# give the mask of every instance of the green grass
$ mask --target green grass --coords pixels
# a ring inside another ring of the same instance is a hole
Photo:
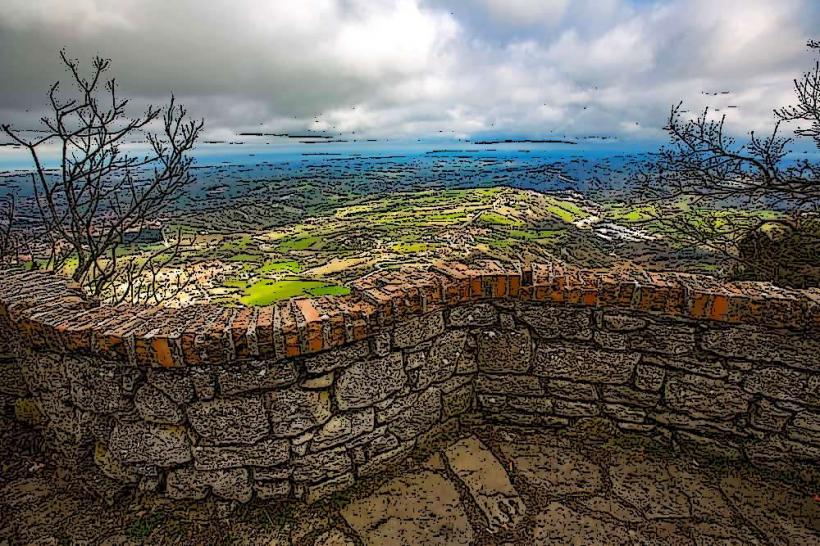
[[[507,226],[520,226],[524,223],[518,220],[510,218],[494,212],[484,212],[478,217],[478,221],[484,224],[490,225]]]
[[[427,243],[423,243],[419,242],[416,243],[404,242],[392,244],[392,250],[398,253],[403,254],[411,254],[420,252],[424,252],[429,250],[431,246]]]
[[[278,300],[301,296],[343,295],[349,293],[349,288],[326,283],[322,281],[294,279],[277,281],[265,279],[245,287],[244,294],[240,299],[242,304],[252,306],[259,306],[268,305]]]
[[[228,261],[237,262],[261,262],[264,258],[264,256],[260,255],[244,253],[239,253],[241,254],[236,254],[228,258]]]
[[[547,207],[547,211],[551,214],[559,218],[566,223],[571,223],[586,217],[590,215],[589,214],[572,202],[554,199],[549,199],[553,202]]]
[[[269,261],[264,263],[261,267],[257,269],[258,273],[262,274],[274,272],[284,272],[299,273],[301,270],[301,265],[296,260],[284,260],[282,261]]]
[[[299,250],[306,250],[320,246],[322,240],[318,236],[306,234],[306,235],[290,236],[286,237],[278,243],[277,247],[279,251],[284,252]]]

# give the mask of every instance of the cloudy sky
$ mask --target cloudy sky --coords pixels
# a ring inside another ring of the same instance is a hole
[[[808,38],[820,38],[820,1],[806,0],[207,0],[3,0],[0,12],[0,120],[29,125],[43,109],[49,82],[64,76],[56,52],[65,46],[71,55],[84,60],[97,53],[110,57],[123,93],[135,98],[135,104],[162,103],[173,92],[198,116],[206,117],[209,138],[229,138],[239,131],[300,131],[312,129],[374,137],[423,137],[447,134],[462,137],[481,135],[552,136],[615,135],[623,139],[657,139],[670,105],[683,99],[693,111],[708,104],[728,112],[736,130],[760,129],[771,124],[771,108],[790,102],[791,80],[813,62],[804,44]],[[733,93],[716,97],[701,94],[727,90]]]

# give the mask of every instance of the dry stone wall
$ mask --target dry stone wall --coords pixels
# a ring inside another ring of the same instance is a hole
[[[673,275],[614,280],[612,294],[605,274],[598,273],[593,292],[592,276],[553,265],[517,271],[486,262],[478,266],[442,265],[430,270],[410,270],[361,280],[353,297],[292,300],[267,308],[229,310],[207,306],[184,309],[109,308],[91,303],[63,278],[33,273],[0,273],[0,400],[20,418],[41,426],[57,459],[69,465],[91,458],[109,478],[177,498],[215,497],[239,501],[288,497],[316,501],[404,459],[417,447],[465,422],[480,420],[535,427],[578,427],[587,422],[606,422],[623,430],[660,435],[698,453],[800,472],[820,461],[820,347],[816,292],[786,291],[760,284],[718,285],[702,278]]]

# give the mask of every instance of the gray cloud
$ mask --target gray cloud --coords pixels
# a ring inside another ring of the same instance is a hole
[[[616,134],[623,137],[654,138],[670,105],[684,98],[693,110],[711,102],[715,107],[739,106],[730,112],[737,129],[764,128],[770,121],[771,107],[790,101],[790,81],[811,62],[803,45],[820,20],[812,0],[675,0],[651,2],[640,0],[475,0],[314,0],[307,2],[252,0],[214,1],[116,0],[5,0],[0,19],[0,118],[25,123],[37,118],[50,82],[62,75],[56,53],[63,46],[83,60],[98,52],[113,59],[113,72],[137,105],[165,100],[172,91],[188,104],[193,114],[207,117],[210,135],[228,136],[238,130],[293,130],[313,128],[381,136],[423,136],[450,129],[460,136],[490,131],[542,134]],[[705,98],[700,91],[731,90],[729,97]]]

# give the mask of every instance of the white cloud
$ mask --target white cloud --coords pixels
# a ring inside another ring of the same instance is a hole
[[[65,44],[73,55],[84,59],[99,51],[114,60],[113,71],[137,104],[165,100],[172,90],[189,104],[193,113],[206,116],[211,134],[227,134],[230,130],[319,128],[379,136],[420,136],[449,130],[461,136],[483,131],[584,134],[657,135],[671,104],[683,99],[693,110],[710,103],[727,111],[738,130],[763,127],[771,121],[771,108],[789,100],[791,81],[810,61],[803,44],[818,27],[818,11],[809,0],[662,0],[652,3],[629,0],[478,0],[468,10],[465,2],[453,0],[244,0],[203,2],[195,0],[74,0],[6,0],[0,14],[0,114],[15,121],[31,116],[24,109],[41,107],[49,81],[61,75],[55,52]],[[726,89],[734,94],[715,98],[700,92]]]

